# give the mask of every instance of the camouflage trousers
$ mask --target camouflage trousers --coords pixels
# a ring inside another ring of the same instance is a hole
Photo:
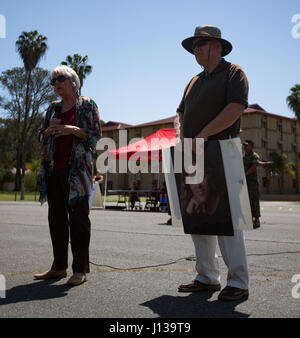
[[[250,203],[252,216],[253,217],[257,218],[261,216],[260,211],[260,201],[259,203],[260,198],[260,194],[258,185],[248,184],[248,190]]]

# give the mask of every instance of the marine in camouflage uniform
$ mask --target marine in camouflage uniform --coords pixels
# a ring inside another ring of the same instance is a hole
[[[260,197],[259,186],[256,167],[260,164],[260,156],[252,150],[253,142],[248,140],[242,144],[245,146],[245,154],[243,158],[244,166],[246,174],[246,178],[247,184],[252,215],[254,228],[260,227],[259,217],[261,216],[260,211],[260,201],[259,203]],[[251,173],[247,173],[253,166],[253,169]]]

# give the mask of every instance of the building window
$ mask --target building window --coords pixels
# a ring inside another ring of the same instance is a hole
[[[267,148],[267,144],[268,140],[266,138],[262,137],[261,143],[261,147],[263,148]]]
[[[297,189],[298,183],[297,179],[293,179],[293,188]]]
[[[277,131],[280,131],[281,133],[282,129],[282,120],[277,120]]]
[[[292,134],[296,135],[296,131],[297,127],[296,129],[296,123],[293,123],[291,126],[291,130]]]
[[[296,143],[292,143],[292,152],[295,152],[296,154],[297,150],[297,144]]]
[[[263,129],[267,128],[267,117],[265,116],[264,115],[261,119],[261,128],[265,128]]]
[[[277,149],[280,151],[284,150],[283,149],[283,142],[280,140],[278,140],[277,143]]]
[[[142,136],[142,132],[140,128],[136,129],[135,129],[134,133],[134,137],[141,137]]]

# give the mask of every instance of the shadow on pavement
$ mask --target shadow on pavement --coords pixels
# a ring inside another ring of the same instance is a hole
[[[6,298],[0,300],[0,305],[11,304],[22,302],[40,300],[50,299],[63,297],[67,295],[67,291],[72,287],[66,284],[55,285],[51,285],[59,280],[57,279],[55,280],[47,280],[37,281],[33,283],[24,285],[17,286],[7,290],[6,293]]]
[[[208,301],[211,297],[213,293],[211,292],[202,292],[200,293],[192,293],[187,296],[174,296],[164,295],[146,302],[141,305],[149,308],[160,317],[167,318],[222,318],[248,318],[249,314],[239,312],[234,309],[239,304],[247,300],[246,298],[238,301],[226,302],[221,302],[217,300],[212,301]]]

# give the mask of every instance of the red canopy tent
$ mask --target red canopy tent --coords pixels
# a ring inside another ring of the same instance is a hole
[[[176,140],[176,136],[174,128],[169,128],[167,129],[161,129],[153,134],[134,143],[125,146],[118,149],[111,150],[108,154],[108,158],[111,159],[131,161],[150,162],[162,162],[162,148],[169,148],[175,146]],[[107,178],[109,170],[106,170],[105,185],[104,208],[106,204],[107,184]],[[158,186],[159,184],[159,178],[158,180]]]
[[[169,128],[167,129],[161,129],[149,136],[141,140],[118,149],[113,150],[108,153],[108,158],[120,160],[130,160],[146,162],[157,161],[162,161],[162,153],[161,149],[170,147],[175,146],[175,141],[176,137],[174,128]]]

